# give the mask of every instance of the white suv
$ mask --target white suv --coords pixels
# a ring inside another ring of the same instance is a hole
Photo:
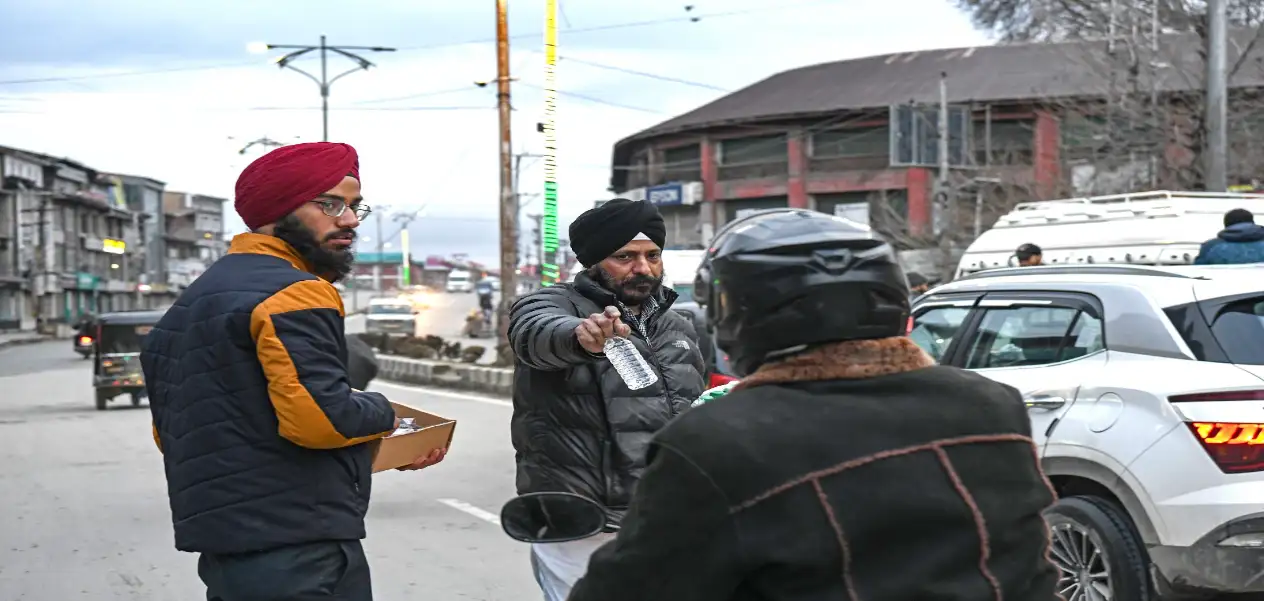
[[[1159,267],[1084,265],[989,270],[939,287],[915,301],[911,337],[941,363],[972,370],[1021,390],[1027,403],[1042,464],[1060,499],[1048,512],[1052,535],[1052,558],[1062,570],[1061,594],[1067,599],[1145,600],[1155,593],[1165,598],[1201,598],[1219,593],[1264,592],[1264,266]]]

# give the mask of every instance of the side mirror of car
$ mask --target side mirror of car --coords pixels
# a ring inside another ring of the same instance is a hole
[[[579,495],[563,492],[538,492],[518,496],[506,502],[501,511],[501,525],[506,534],[517,541],[531,543],[552,543],[572,541],[587,538],[602,532],[606,525],[607,518],[605,509],[595,501]]]

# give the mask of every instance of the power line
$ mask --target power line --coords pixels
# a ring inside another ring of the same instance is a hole
[[[669,82],[681,84],[715,91],[726,92],[731,92],[731,90],[705,83],[668,76],[625,68],[576,58],[569,56],[559,56],[560,60],[581,64],[597,68]]]
[[[360,107],[356,106],[346,107],[329,107],[329,111],[448,111],[471,110],[488,110],[496,108],[492,106],[466,105],[464,106],[417,106],[395,107]],[[320,110],[322,107],[315,106],[313,107],[252,107],[244,109],[225,109],[228,110],[267,111],[307,111]]]
[[[566,29],[566,33],[583,33],[645,27],[710,19],[726,18],[766,12],[779,12],[838,0],[807,0],[794,4],[779,3],[761,7],[694,15]],[[12,85],[66,82],[152,75],[169,73],[214,70],[266,66],[271,66],[263,61],[252,60],[248,62],[233,62],[209,65],[148,69],[111,73],[102,73],[66,76],[0,80],[0,85]],[[399,51],[427,50],[483,43],[495,43],[495,37],[398,48]],[[510,39],[522,39],[539,38],[544,35],[540,33],[512,35]]]
[[[594,103],[635,111],[661,115],[666,113],[663,111],[630,105],[623,104],[593,96],[578,93],[559,90],[554,91],[561,96],[566,96],[588,101]],[[541,86],[530,82],[522,81],[517,81],[518,84],[540,90],[545,89]]]
[[[617,23],[603,25],[565,29],[566,34],[583,33],[655,26],[675,23],[696,22],[706,19],[726,18],[766,12],[777,12],[830,2],[838,0],[807,0],[797,3],[779,3],[758,7],[711,13],[702,13],[640,21]],[[399,48],[400,51],[425,50],[462,45],[496,42],[494,37],[486,37],[460,42],[448,42]],[[536,33],[511,35],[509,39],[522,39],[543,38],[543,32]]]

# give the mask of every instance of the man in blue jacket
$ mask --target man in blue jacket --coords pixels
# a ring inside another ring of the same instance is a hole
[[[382,394],[357,390],[349,377],[344,305],[333,284],[351,272],[356,227],[369,211],[361,199],[358,155],[350,145],[325,142],[284,146],[253,162],[237,181],[235,207],[250,231],[233,237],[229,251],[186,289],[145,339],[141,356],[153,420],[153,437],[163,455],[176,549],[200,554],[197,572],[207,587],[207,601],[333,599],[372,601],[370,570],[361,543],[371,491],[373,448],[367,443],[388,435],[400,425],[393,407]],[[443,459],[440,451],[400,469],[420,469]]]
[[[1255,223],[1253,214],[1245,209],[1238,208],[1228,211],[1224,217],[1224,228],[1216,237],[1204,242],[1194,264],[1203,265],[1264,263],[1264,228]]]

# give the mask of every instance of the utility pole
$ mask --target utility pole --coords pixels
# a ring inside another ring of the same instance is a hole
[[[382,207],[374,213],[376,216],[376,260],[374,264],[373,274],[374,280],[374,291],[380,296],[382,289],[382,270],[384,263],[384,251],[386,242],[383,232],[383,220],[389,208],[387,207]]]
[[[950,136],[948,94],[947,93],[946,72],[942,72],[939,84],[938,137],[938,174],[936,186],[938,191],[935,195],[935,212],[933,219],[941,250],[941,273],[946,279],[950,272],[954,218],[953,204],[955,200],[950,183],[950,173],[949,140]]]
[[[1204,148],[1205,173],[1204,182],[1206,191],[1223,192],[1227,190],[1227,82],[1226,63],[1227,41],[1227,20],[1225,0],[1207,0],[1208,21],[1208,45],[1206,73],[1206,132]]]
[[[514,186],[514,166],[511,133],[510,74],[509,59],[509,39],[507,13],[507,0],[496,0],[497,74],[498,107],[500,131],[499,135],[500,181],[500,239],[501,254],[500,261],[501,295],[498,319],[499,342],[508,344],[508,314],[511,301],[516,295],[517,243],[517,223],[518,209]]]
[[[253,51],[265,51],[275,49],[292,49],[292,51],[278,58],[276,62],[279,68],[289,68],[304,75],[315,82],[319,87],[322,100],[322,141],[328,141],[328,98],[332,84],[342,77],[360,70],[368,70],[374,63],[351,51],[394,52],[395,48],[376,46],[331,46],[326,43],[326,36],[322,34],[318,46],[265,44],[248,46]],[[356,67],[330,78],[328,76],[327,56],[329,52],[340,54],[356,62]],[[320,78],[293,65],[294,59],[312,52],[319,52],[320,62]]]

